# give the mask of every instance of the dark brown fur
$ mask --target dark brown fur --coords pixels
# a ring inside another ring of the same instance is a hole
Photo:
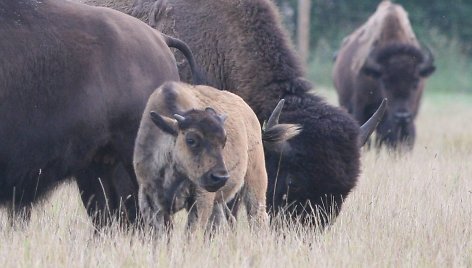
[[[344,107],[362,124],[367,121],[384,98],[388,99],[389,106],[383,120],[377,128],[377,145],[385,144],[390,147],[399,148],[406,144],[411,149],[415,139],[415,129],[414,120],[418,112],[424,88],[424,81],[434,70],[432,55],[422,51],[413,33],[405,11],[399,6],[385,1],[380,4],[378,9],[364,25],[346,38],[338,54],[333,71],[334,83],[338,92],[340,104]]]
[[[31,204],[43,196],[66,178],[75,177],[89,214],[98,220],[97,213],[106,216],[113,214],[123,205],[127,217],[132,221],[136,218],[136,199],[138,188],[132,165],[134,141],[142,112],[149,96],[156,87],[168,80],[179,80],[175,60],[161,35],[140,21],[110,9],[97,8],[65,1],[4,0],[0,2],[0,31],[2,36],[0,44],[0,112],[2,119],[0,126],[0,204],[6,204],[16,208],[29,208]]]

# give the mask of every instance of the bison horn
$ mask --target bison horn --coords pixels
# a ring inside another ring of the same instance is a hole
[[[205,112],[212,113],[210,114],[217,115],[217,113],[214,109],[210,107],[206,107],[205,110]]]
[[[178,122],[179,123],[183,123],[185,121],[185,117],[184,116],[177,114],[172,115],[174,116],[174,117]]]
[[[383,117],[387,107],[387,99],[384,99],[377,110],[376,111],[367,122],[364,123],[360,128],[359,144],[361,148],[365,143],[366,143],[370,136],[376,128],[377,126],[380,122]]]
[[[285,100],[283,99],[281,99],[278,103],[276,107],[270,116],[265,127],[265,128],[269,129],[269,128],[273,127],[279,123],[279,118],[284,105]]]

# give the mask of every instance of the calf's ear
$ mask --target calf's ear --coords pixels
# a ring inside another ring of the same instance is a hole
[[[178,135],[178,125],[177,120],[170,118],[166,116],[162,116],[157,113],[151,110],[150,115],[151,119],[155,125],[161,129],[163,131],[171,135],[176,136]]]

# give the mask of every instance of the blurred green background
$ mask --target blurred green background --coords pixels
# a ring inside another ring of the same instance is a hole
[[[430,47],[434,54],[437,71],[428,80],[427,91],[472,93],[472,0],[398,0],[393,2],[402,5],[409,14],[411,24],[420,42]],[[333,53],[338,49],[342,39],[366,21],[371,14],[375,12],[377,5],[382,1],[378,0],[311,0],[310,56],[308,66],[308,76],[320,87],[332,87],[331,74]],[[275,0],[284,18],[284,22],[295,42],[296,31],[297,11],[298,0]]]

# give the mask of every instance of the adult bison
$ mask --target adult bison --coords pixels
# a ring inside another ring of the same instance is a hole
[[[361,123],[365,122],[372,114],[383,98],[388,98],[389,106],[383,121],[378,125],[376,144],[380,145],[385,144],[393,149],[404,146],[412,148],[415,140],[415,129],[414,120],[417,114],[424,88],[425,78],[434,73],[433,56],[429,51],[422,51],[409,22],[407,14],[401,6],[384,0],[375,12],[364,25],[345,38],[337,56],[333,70],[333,80],[339,96],[339,103]]]
[[[356,122],[345,112],[327,104],[321,97],[308,93],[313,87],[304,77],[304,71],[284,29],[274,3],[268,0],[175,0],[171,1],[155,0],[120,1],[106,0],[87,0],[90,4],[111,6],[138,17],[167,34],[178,37],[188,43],[200,65],[205,69],[211,86],[233,92],[242,97],[254,111],[262,125],[280,99],[285,98],[285,107],[280,119],[282,123],[300,124],[304,128],[299,135],[288,142],[283,155],[266,151],[266,164],[269,181],[267,197],[267,206],[273,213],[284,211],[303,221],[312,219],[313,208],[320,207],[327,211],[329,217],[321,217],[322,224],[326,223],[327,218],[337,215],[344,200],[356,184],[360,165],[359,128]],[[178,60],[179,73],[184,81],[190,81],[188,65],[182,61]],[[180,54],[176,54],[177,59],[182,59]]]
[[[168,82],[156,90],[150,97],[142,118],[136,141],[134,156],[134,165],[138,181],[140,185],[139,202],[143,217],[147,223],[159,229],[172,226],[172,215],[183,208],[189,209],[188,226],[193,229],[197,226],[207,228],[219,223],[225,214],[223,209],[229,201],[241,190],[246,206],[249,220],[254,223],[262,224],[267,223],[266,203],[267,179],[262,141],[271,143],[276,147],[283,147],[286,140],[298,134],[298,126],[271,123],[262,136],[260,126],[257,118],[249,106],[237,95],[206,86],[191,86],[184,83]],[[282,100],[272,117],[276,118],[283,104]]]
[[[75,177],[85,206],[96,223],[104,216],[113,215],[122,205],[128,219],[132,221],[136,218],[136,199],[138,188],[132,165],[134,142],[142,113],[148,98],[155,88],[168,80],[179,80],[175,59],[167,44],[185,48],[180,41],[165,37],[139,20],[110,9],[100,8],[64,1],[5,0],[0,2],[0,105],[1,118],[0,127],[0,204],[8,206],[13,214],[23,211],[28,217],[30,205],[42,197],[65,178]]]

